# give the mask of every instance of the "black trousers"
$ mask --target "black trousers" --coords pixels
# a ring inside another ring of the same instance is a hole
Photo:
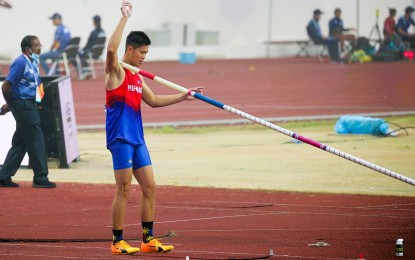
[[[39,112],[37,104],[34,100],[12,100],[10,105],[12,113],[16,121],[16,130],[12,139],[12,146],[7,155],[3,165],[0,171],[0,180],[10,180],[12,176],[14,176],[20,166],[26,152],[28,153],[29,159],[33,169],[34,173],[33,181],[43,181],[48,180],[48,173],[47,158],[45,150],[45,145],[44,136],[41,128],[41,124]]]
[[[330,58],[333,61],[340,61],[339,44],[338,40],[332,39],[325,39],[324,41],[323,39],[323,44],[325,44],[327,46]]]
[[[405,35],[403,36],[401,36],[402,41],[407,42],[409,43],[411,48],[415,49],[415,36],[410,37]]]
[[[332,37],[328,39],[315,39],[313,40],[315,44],[320,45],[325,45],[327,46],[330,58],[331,61],[335,61],[336,62],[340,61],[339,45],[339,41],[336,38]]]

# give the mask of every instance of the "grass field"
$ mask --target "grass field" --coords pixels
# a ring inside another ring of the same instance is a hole
[[[215,187],[288,191],[336,193],[373,194],[408,196],[415,196],[415,187],[303,143],[295,143],[288,137],[265,127],[254,124],[244,125],[177,128],[169,127],[144,130],[152,159],[158,185],[169,185]],[[277,125],[389,169],[411,178],[415,179],[415,129],[407,129],[409,135],[400,130],[397,137],[377,137],[369,135],[337,135],[334,131],[335,121],[309,121],[282,123],[276,123]],[[105,147],[105,132],[82,132],[78,135],[82,161],[74,163],[70,169],[57,169],[53,161],[50,162],[50,179],[56,181],[98,183],[114,183],[110,153]],[[385,118],[385,120],[404,126],[415,126],[415,116]],[[32,174],[30,170],[20,170],[14,180],[31,180]],[[391,125],[392,130],[398,127]]]

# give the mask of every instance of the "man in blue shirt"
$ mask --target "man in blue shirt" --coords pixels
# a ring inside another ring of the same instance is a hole
[[[44,136],[41,127],[40,117],[37,102],[41,101],[42,94],[40,90],[41,84],[41,80],[37,63],[37,58],[41,51],[41,45],[39,39],[35,36],[29,35],[24,37],[21,43],[22,54],[14,60],[10,67],[10,71],[2,85],[2,92],[6,102],[1,108],[1,115],[11,111],[16,121],[16,130],[13,136],[12,142],[12,146],[7,155],[3,165],[0,171],[0,187],[18,187],[19,185],[13,182],[11,178],[18,170],[26,152],[28,153],[30,162],[33,168],[34,174],[32,187],[37,188],[51,188],[56,187],[56,184],[48,180],[48,169],[45,148]]]
[[[317,45],[326,45],[328,49],[329,53],[330,59],[333,62],[339,62],[340,60],[338,41],[335,37],[324,37],[322,36],[320,27],[319,22],[320,18],[323,13],[320,9],[317,9],[313,11],[313,18],[309,23],[307,27],[306,27],[308,35],[313,42]]]
[[[412,16],[415,10],[413,7],[409,6],[405,8],[405,14],[401,17],[398,20],[397,28],[398,32],[399,35],[404,42],[409,42],[412,48],[414,48],[415,46],[415,34],[412,34],[408,32],[408,30],[411,25],[415,26],[415,22]]]
[[[51,59],[52,61],[60,56],[63,51],[70,41],[71,39],[71,34],[69,30],[66,26],[62,24],[62,17],[59,13],[55,13],[48,19],[52,19],[53,23],[57,28],[55,32],[54,39],[52,46],[50,51],[40,55],[39,59],[42,67],[45,72],[45,74],[48,74],[50,69],[47,63],[47,60]]]
[[[356,37],[352,34],[344,34],[344,32],[348,31],[352,31],[355,29],[351,28],[344,28],[344,25],[342,19],[340,18],[341,14],[341,10],[340,8],[336,8],[334,12],[335,15],[336,16],[329,21],[329,36],[333,36],[337,38],[341,43],[341,47],[343,50],[344,45],[344,41],[348,41],[351,43],[352,47],[353,48],[355,44]]]

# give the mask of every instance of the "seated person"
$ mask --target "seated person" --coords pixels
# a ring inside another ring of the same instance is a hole
[[[319,22],[322,12],[318,9],[317,9],[313,11],[313,18],[309,23],[307,27],[307,31],[308,35],[313,42],[318,45],[326,45],[328,49],[329,53],[330,59],[333,62],[339,62],[340,60],[338,41],[335,37],[324,37],[322,36],[320,27]]]
[[[412,34],[408,32],[408,30],[411,25],[415,26],[415,22],[412,16],[415,10],[413,7],[409,6],[405,9],[405,13],[404,16],[403,16],[398,19],[397,30],[399,35],[404,42],[409,42],[411,48],[415,48],[415,34]]]
[[[92,19],[93,19],[93,22],[95,29],[91,32],[87,42],[84,48],[79,51],[79,56],[81,60],[82,68],[83,68],[87,67],[87,63],[86,61],[88,58],[88,53],[95,44],[99,43],[99,40],[101,40],[103,45],[105,42],[106,36],[104,31],[101,26],[101,18],[99,15],[95,15]],[[77,66],[76,62],[72,63],[75,67]],[[88,75],[84,75],[80,77],[82,78]],[[88,72],[84,70],[83,74]],[[96,59],[100,57],[92,57]]]
[[[69,30],[66,26],[62,24],[62,16],[58,13],[54,13],[50,18],[53,22],[53,23],[57,28],[54,35],[54,40],[50,52],[43,53],[39,56],[39,60],[42,67],[45,72],[45,74],[49,74],[50,69],[47,63],[47,60],[51,59],[52,61],[60,57],[65,48],[69,43],[71,39],[71,34]]]
[[[389,42],[392,35],[394,35],[396,32],[396,24],[395,19],[396,13],[396,9],[392,8],[390,8],[389,11],[389,16],[385,19],[384,24],[383,34],[384,36],[385,42]]]
[[[341,47],[343,50],[344,45],[344,41],[350,41],[352,49],[354,49],[355,42],[356,38],[355,35],[351,34],[344,34],[344,32],[350,31],[354,31],[354,29],[352,28],[344,28],[343,22],[341,18],[340,19],[341,14],[341,10],[340,8],[336,8],[334,12],[335,16],[335,17],[330,20],[329,23],[329,36],[333,36],[337,38],[341,43]]]
[[[383,34],[384,36],[384,43],[389,45],[390,47],[394,49],[396,48],[400,48],[402,41],[400,37],[397,32],[397,26],[395,21],[395,17],[397,12],[395,8],[390,8],[389,11],[389,16],[385,19],[384,24]]]

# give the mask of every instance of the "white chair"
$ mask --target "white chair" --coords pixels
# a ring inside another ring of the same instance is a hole
[[[311,38],[307,46],[308,50],[308,54],[309,53],[313,56],[314,56],[318,58],[320,62],[323,62],[323,58],[324,56],[328,56],[328,50],[326,45],[322,44],[315,44]]]

